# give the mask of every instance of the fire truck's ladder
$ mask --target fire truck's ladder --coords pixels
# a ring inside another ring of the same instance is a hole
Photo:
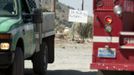
[[[131,43],[120,46],[121,49],[134,49],[134,37],[134,32],[122,32],[120,33],[121,37],[119,38],[123,38],[126,37],[131,38],[129,37],[133,38],[132,40],[128,40],[132,42]]]

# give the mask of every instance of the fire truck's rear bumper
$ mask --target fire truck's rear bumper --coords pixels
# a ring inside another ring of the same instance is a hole
[[[121,71],[134,71],[134,65],[132,64],[118,64],[104,63],[92,63],[90,68],[93,69],[104,70],[108,70]]]

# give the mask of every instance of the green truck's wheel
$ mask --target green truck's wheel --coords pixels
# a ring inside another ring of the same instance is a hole
[[[22,51],[21,48],[16,48],[14,60],[13,65],[12,63],[11,67],[9,67],[9,71],[11,72],[7,72],[7,75],[24,75],[24,56]]]
[[[47,68],[48,58],[47,60],[48,56],[47,58],[48,54],[48,47],[46,43],[44,41],[41,46],[41,50],[37,53],[35,53],[32,60],[33,64],[33,69],[36,74],[42,75],[46,75]]]

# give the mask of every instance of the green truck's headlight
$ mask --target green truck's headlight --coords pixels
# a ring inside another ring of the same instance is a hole
[[[11,34],[5,33],[1,34],[0,35],[0,41],[1,39],[0,46],[0,50],[2,51],[6,51],[10,49],[11,36]]]
[[[8,43],[0,43],[0,49],[3,50],[9,50],[10,46],[10,44]]]

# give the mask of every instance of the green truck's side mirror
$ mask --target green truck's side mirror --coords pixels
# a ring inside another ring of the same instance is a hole
[[[24,22],[26,23],[27,22],[32,22],[32,18],[33,14],[26,13],[22,13],[22,17]]]

